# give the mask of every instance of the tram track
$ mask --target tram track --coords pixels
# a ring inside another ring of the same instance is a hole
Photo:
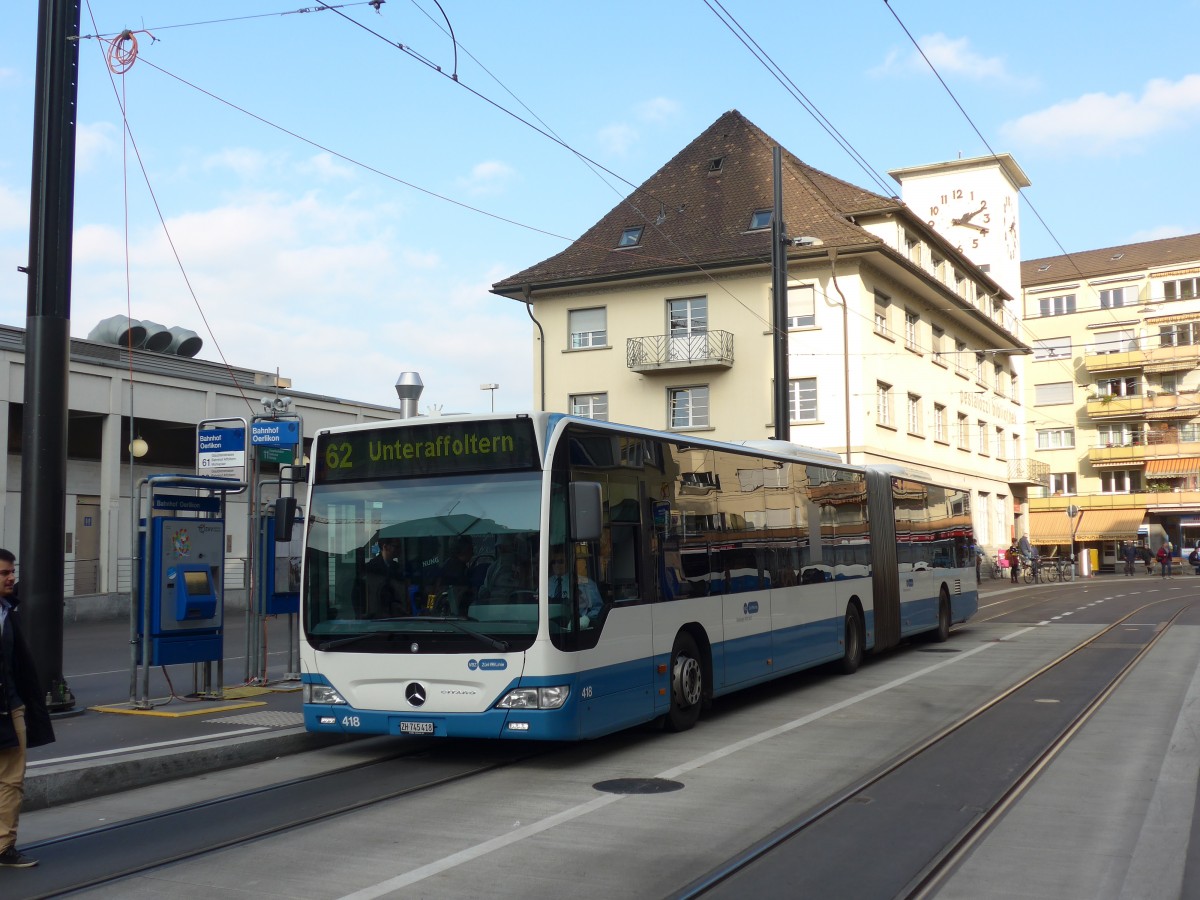
[[[900,897],[921,900],[932,897],[951,874],[1099,710],[1184,613],[1197,607],[1193,600],[1173,596],[1147,602],[1045,664],[1015,684],[724,862],[668,897],[673,900],[776,895],[785,883],[791,896]],[[1044,685],[1069,708],[1066,715],[1043,716],[1035,740],[1012,729],[1009,748],[988,747],[987,736],[1016,721],[1011,707]],[[947,761],[991,758],[993,775],[966,779],[949,767]],[[1130,624],[1151,608],[1178,604],[1161,623],[1136,625],[1139,641],[1129,642]],[[891,848],[886,865],[863,867],[861,853],[848,855],[848,847]],[[1094,649],[1101,665],[1080,671],[1079,660]],[[987,719],[999,719],[1002,728],[987,727]],[[924,787],[931,790],[923,802],[919,794]]]
[[[20,882],[4,886],[4,900],[35,900],[93,888],[228,847],[268,837],[509,766],[554,751],[558,745],[498,745],[481,754],[478,742],[437,743],[437,756],[428,754],[433,743],[341,768],[32,843],[22,847],[44,863],[36,869],[24,871]]]

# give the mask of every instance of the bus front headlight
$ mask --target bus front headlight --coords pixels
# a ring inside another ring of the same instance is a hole
[[[303,702],[314,704],[347,704],[345,700],[331,685],[304,683],[303,688]]]
[[[563,706],[569,695],[570,688],[566,685],[534,688],[520,688],[510,691],[498,702],[497,707],[504,709],[557,709]]]

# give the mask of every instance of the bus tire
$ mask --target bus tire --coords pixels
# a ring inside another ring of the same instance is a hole
[[[841,663],[841,671],[845,674],[853,674],[858,670],[863,660],[865,640],[863,623],[861,615],[853,605],[847,609],[844,621],[844,651]]]
[[[670,706],[665,718],[666,729],[673,732],[681,732],[691,729],[699,718],[703,703],[703,667],[695,640],[688,632],[680,632],[676,637],[671,655],[670,671],[671,679]]]
[[[939,593],[938,614],[937,626],[932,635],[933,641],[939,643],[947,641],[950,635],[951,623],[951,606],[947,588],[943,585]]]

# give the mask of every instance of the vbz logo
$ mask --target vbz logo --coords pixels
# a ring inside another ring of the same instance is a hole
[[[743,608],[744,614],[750,615],[755,614],[759,611],[759,603],[756,601],[750,601],[745,603]]]

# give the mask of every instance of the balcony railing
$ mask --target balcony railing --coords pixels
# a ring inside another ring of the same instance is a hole
[[[686,368],[730,368],[733,363],[733,333],[718,330],[694,333],[689,335],[655,335],[627,339],[627,366],[632,370],[640,372]]]
[[[1028,458],[1009,460],[1008,484],[1038,485],[1049,488],[1050,467],[1048,463]]]
[[[1144,395],[1138,391],[1125,395],[1105,395],[1089,398],[1087,405],[1087,415],[1091,418],[1139,417],[1143,416],[1155,419],[1187,419],[1200,415],[1200,407],[1194,390],[1183,393],[1167,393],[1147,391]]]
[[[1072,504],[1091,509],[1122,509],[1145,507],[1151,510],[1160,509],[1192,509],[1200,507],[1200,491],[1187,490],[1144,491],[1127,493],[1087,493],[1063,494],[1039,498],[1030,498],[1028,504],[1030,512],[1047,511],[1062,511]]]
[[[1200,345],[1167,345],[1139,348],[1135,342],[1129,342],[1117,352],[1099,351],[1095,348],[1089,348],[1085,357],[1085,365],[1088,373],[1133,369],[1144,369],[1154,372],[1178,371],[1196,367],[1200,360]]]

